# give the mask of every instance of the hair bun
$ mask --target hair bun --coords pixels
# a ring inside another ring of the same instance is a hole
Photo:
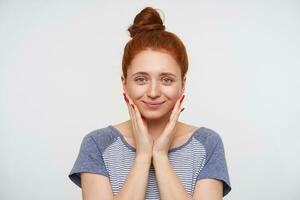
[[[129,27],[128,30],[130,33],[131,38],[132,38],[137,34],[144,31],[163,30],[165,30],[165,25],[164,27],[163,22],[157,10],[151,7],[146,7],[139,13],[138,13],[134,19],[134,24]]]

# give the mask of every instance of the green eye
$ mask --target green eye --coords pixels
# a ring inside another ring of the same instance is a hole
[[[138,83],[141,84],[142,82],[142,84],[147,80],[143,77],[138,77],[134,80]]]
[[[166,78],[164,79],[162,79],[164,83],[169,84],[170,84],[174,81],[172,79]]]

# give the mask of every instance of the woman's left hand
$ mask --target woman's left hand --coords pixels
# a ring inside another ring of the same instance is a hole
[[[170,116],[169,122],[167,124],[164,130],[160,136],[155,140],[153,146],[153,150],[152,154],[153,156],[160,155],[168,155],[168,151],[173,140],[173,136],[174,136],[176,121],[177,123],[180,114],[184,109],[185,108],[181,108],[181,105],[185,95],[182,95],[177,101],[174,107]]]

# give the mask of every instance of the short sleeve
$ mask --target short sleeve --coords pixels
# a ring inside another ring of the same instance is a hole
[[[223,183],[223,197],[228,194],[231,190],[231,186],[230,182],[229,177],[226,161],[224,147],[222,140],[219,134],[214,134],[213,137],[209,137],[214,141],[208,142],[212,144],[210,148],[207,149],[207,159],[203,167],[199,173],[197,179],[197,180],[209,178],[221,180]]]
[[[81,182],[80,173],[83,172],[87,172],[99,174],[109,177],[108,173],[105,166],[102,155],[96,144],[94,139],[93,138],[90,134],[87,134],[83,139],[81,143],[80,150],[76,160],[71,171],[68,176],[77,186],[81,187]]]

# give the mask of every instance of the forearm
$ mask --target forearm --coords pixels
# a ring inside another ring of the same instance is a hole
[[[151,164],[151,157],[146,156],[142,155],[141,156],[137,156],[127,177],[123,185],[118,194],[114,196],[114,200],[144,200],[148,182],[149,169]]]
[[[177,176],[170,163],[167,155],[156,155],[154,156],[153,157],[153,162],[155,170],[156,177],[160,194],[161,199],[164,200],[192,200],[192,197],[185,191],[184,187],[180,181],[179,177]]]

